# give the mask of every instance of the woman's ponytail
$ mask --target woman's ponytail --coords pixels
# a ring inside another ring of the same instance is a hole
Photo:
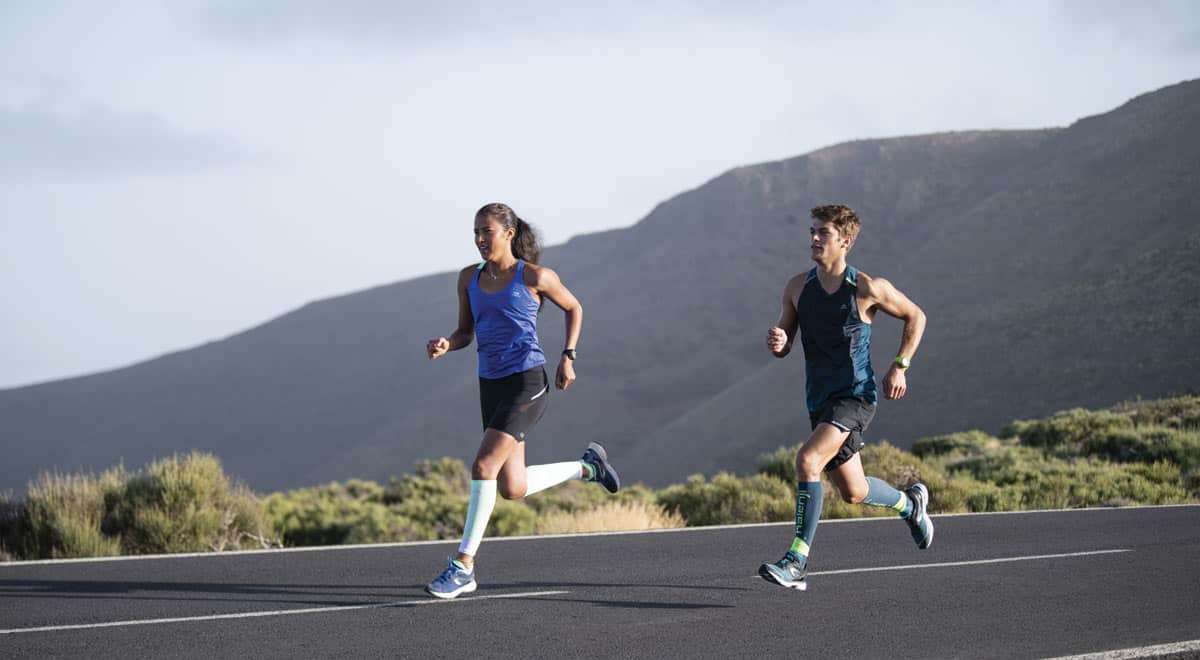
[[[541,250],[539,237],[532,226],[514,214],[516,225],[516,234],[512,242],[512,249],[514,256],[529,263],[537,264],[540,258]]]

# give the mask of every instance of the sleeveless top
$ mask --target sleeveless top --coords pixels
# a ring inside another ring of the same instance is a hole
[[[531,369],[545,363],[545,356],[539,344],[536,332],[536,322],[539,304],[523,281],[524,261],[519,259],[516,270],[508,287],[496,293],[485,292],[479,285],[479,276],[487,262],[481,262],[468,288],[469,300],[474,320],[479,360],[478,375],[483,378],[495,379]]]
[[[806,398],[809,411],[816,412],[833,399],[848,397],[860,397],[873,405],[877,402],[876,385],[870,361],[870,341],[872,326],[861,319],[856,301],[858,270],[848,266],[844,279],[836,292],[829,294],[822,287],[815,268],[809,273],[797,303],[799,326],[806,364]]]

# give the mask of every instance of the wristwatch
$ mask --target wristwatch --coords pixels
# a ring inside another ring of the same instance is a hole
[[[562,355],[568,358],[574,362],[577,358],[577,353],[576,349],[566,349],[562,351]]]
[[[896,357],[893,363],[902,369],[907,369],[911,364],[911,360],[907,357],[901,355]]]

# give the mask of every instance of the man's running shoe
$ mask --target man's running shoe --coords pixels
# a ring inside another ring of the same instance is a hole
[[[912,503],[912,510],[909,517],[904,520],[910,528],[911,534],[919,549],[926,549],[931,545],[934,534],[934,525],[927,513],[927,507],[929,499],[928,490],[924,484],[918,483],[905,490]]]
[[[599,444],[591,441],[581,460],[592,468],[592,476],[591,480],[599,483],[611,493],[616,493],[620,487],[619,475],[608,462],[605,449]]]
[[[426,592],[432,596],[442,599],[452,599],[464,593],[474,592],[477,588],[473,568],[469,571],[461,568],[453,562],[452,557],[447,568],[425,588]]]
[[[758,573],[764,579],[784,587],[803,591],[807,589],[806,576],[806,571],[799,556],[789,551],[779,561],[772,563],[765,563],[760,566]]]

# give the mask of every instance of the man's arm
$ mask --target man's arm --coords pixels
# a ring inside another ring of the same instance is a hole
[[[904,324],[898,356],[911,361],[917,350],[926,326],[926,316],[922,310],[906,296],[885,279],[862,277],[866,284],[866,295],[870,308],[880,310],[889,315],[901,320]],[[897,399],[903,397],[907,390],[905,368],[893,361],[883,381],[883,393],[887,399]]]
[[[782,296],[780,317],[776,325],[768,330],[767,341],[767,347],[777,358],[782,358],[789,354],[794,343],[799,321],[798,313],[794,301],[799,277],[793,277],[786,285]]]

